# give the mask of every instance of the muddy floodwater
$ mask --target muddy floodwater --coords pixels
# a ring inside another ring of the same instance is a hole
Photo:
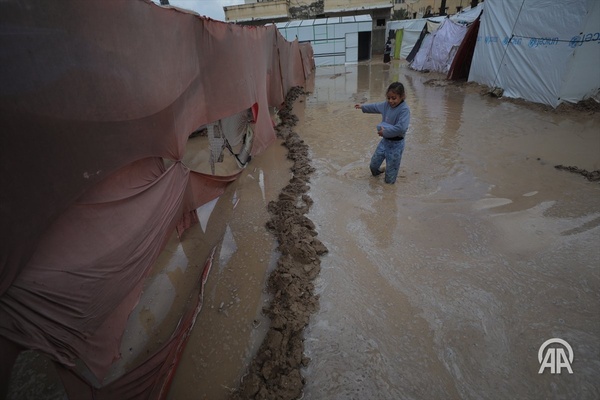
[[[316,285],[320,306],[305,331],[305,354],[312,360],[302,372],[306,380],[304,399],[416,399],[599,398],[600,390],[600,183],[587,181],[583,176],[556,169],[556,165],[574,166],[590,171],[600,169],[600,114],[580,111],[561,112],[483,95],[480,86],[446,84],[435,75],[415,72],[396,61],[390,66],[375,62],[356,65],[317,68],[307,96],[298,99],[293,110],[300,119],[295,131],[307,142],[316,172],[312,175],[309,194],[314,203],[308,216],[315,223],[319,238],[328,247]],[[235,184],[246,189],[247,211],[233,215],[225,234],[218,265],[209,278],[204,307],[171,388],[170,398],[226,398],[237,384],[269,321],[255,317],[266,300],[261,288],[277,255],[269,253],[276,245],[264,236],[265,206],[289,176],[285,155],[277,144],[253,160],[248,175]],[[382,101],[388,84],[397,80],[404,82],[412,117],[399,177],[395,185],[385,185],[382,177],[371,177],[367,165],[378,140],[375,127],[380,117],[354,110],[354,103]],[[548,366],[540,375],[539,348],[547,339],[560,338],[573,348],[572,375],[563,364],[561,374],[552,374]],[[256,189],[262,176],[268,187],[267,193]]]
[[[314,169],[308,193],[313,203],[307,216],[313,221],[319,239],[330,251],[321,257],[321,271],[314,283],[319,305],[304,332],[304,351],[310,362],[301,370],[306,382],[303,399],[600,399],[600,182],[554,167],[561,164],[589,171],[600,170],[600,113],[577,110],[558,111],[484,95],[481,86],[448,84],[438,75],[415,72],[396,60],[389,66],[377,61],[355,65],[317,68],[306,89],[310,93],[295,100],[294,112],[300,119],[294,129],[309,147]],[[174,305],[185,301],[204,261],[213,251],[213,264],[204,290],[203,305],[171,385],[167,399],[228,399],[238,386],[270,323],[260,312],[270,301],[264,285],[279,256],[274,235],[264,227],[269,218],[267,207],[292,177],[285,149],[279,140],[254,159],[222,197],[198,209],[201,223],[187,231],[181,241],[174,236],[155,267],[138,310],[131,317],[123,352],[135,351],[137,341],[161,341],[161,327],[177,317]],[[355,103],[383,101],[387,86],[396,79],[404,83],[412,116],[398,181],[392,186],[369,174],[368,162],[379,140],[375,128],[381,117],[354,110]],[[557,375],[548,366],[540,373],[539,349],[545,341],[555,338],[565,340],[572,349],[572,363],[564,345],[551,344],[541,356],[567,354]],[[206,166],[206,152],[193,155],[186,162]],[[22,385],[30,385],[48,373],[42,371]],[[27,398],[14,393],[8,398]]]
[[[600,184],[553,168],[557,165],[574,165],[591,171],[600,169],[600,117],[586,113],[553,113],[482,95],[478,88],[426,83],[432,76],[415,72],[403,66],[361,65],[343,68],[318,69],[314,87],[298,129],[311,148],[316,172],[309,192],[315,203],[310,216],[330,253],[324,258],[318,284],[320,311],[314,316],[306,334],[306,353],[313,360],[306,370],[306,399],[416,399],[599,398],[600,388]],[[388,83],[397,80],[404,82],[412,116],[399,178],[393,187],[370,175],[367,164],[378,140],[374,128],[379,119],[351,108],[354,102],[381,101]],[[539,373],[538,351],[544,340],[561,337],[573,348],[572,375],[563,369],[562,374]]]

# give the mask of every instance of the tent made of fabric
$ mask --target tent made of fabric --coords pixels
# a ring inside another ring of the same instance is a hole
[[[447,75],[447,79],[452,80],[466,80],[468,77],[475,47],[480,24],[480,18],[477,18],[474,22],[470,24],[463,40],[458,48]]]
[[[600,2],[596,0],[568,0],[557,2],[542,0],[529,0],[525,2],[509,2],[501,0],[486,0],[470,72],[469,80],[494,88],[502,88],[504,96],[523,99],[556,107],[563,102],[574,103],[591,97],[598,98],[600,88]]]
[[[272,110],[281,106],[291,87],[303,86],[314,67],[311,45],[286,41],[274,26],[249,27],[220,22],[172,7],[161,7],[148,0],[28,2],[26,7],[18,0],[0,1],[0,46],[3,58],[0,68],[0,123],[2,127],[0,223],[0,372],[8,371],[20,348],[39,350],[73,374],[75,365],[84,364],[101,385],[114,361],[121,356],[119,346],[128,316],[140,298],[143,284],[169,238],[193,222],[196,209],[222,195],[228,184],[238,178],[241,170],[219,175],[199,171],[184,162],[189,136],[199,128],[238,114],[253,115],[252,155],[261,153],[276,140]],[[72,378],[87,387],[86,391],[75,389],[78,399],[149,399],[149,392],[161,391],[165,376],[173,369],[172,357],[181,347],[181,341],[194,318],[193,312],[182,315],[182,322],[161,349],[140,362],[130,375],[104,391],[82,376]],[[0,388],[8,380],[2,374]]]
[[[449,69],[457,50],[463,39],[466,33],[467,29],[466,25],[458,24],[447,18],[446,18],[436,32],[428,34],[424,39],[415,57],[410,64],[410,67],[418,71],[431,71],[447,73]]]
[[[443,16],[410,20],[390,21],[388,24],[388,36],[390,30],[403,29],[403,38],[400,50],[395,53],[395,58],[401,57],[410,62],[414,59],[421,46],[426,35],[436,32],[443,22],[448,18],[458,24],[467,26],[474,22],[480,15],[484,7],[484,3],[479,3],[475,8],[468,7],[459,13],[447,17]],[[404,33],[409,32],[408,36]]]
[[[432,17],[428,18],[426,23],[428,32],[431,33],[435,32],[441,25],[443,21],[450,17],[447,16],[440,16],[436,17]]]
[[[483,11],[485,2],[481,2],[475,7],[468,7],[456,14],[450,16],[450,19],[455,22],[461,24],[468,25],[474,22],[480,16],[482,11]]]
[[[408,19],[410,20],[389,21],[387,27],[388,35],[385,37],[389,37],[389,31],[396,31],[396,45],[394,51],[394,58],[398,59],[401,58],[406,58],[416,43],[426,23],[426,19]],[[399,39],[398,32],[401,31],[401,36]]]

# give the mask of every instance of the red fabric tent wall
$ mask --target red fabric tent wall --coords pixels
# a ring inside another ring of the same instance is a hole
[[[0,245],[0,335],[23,347],[42,350],[67,367],[80,358],[101,382],[112,361],[118,357],[118,346],[127,317],[138,300],[144,278],[182,216],[218,196],[236,176],[216,177],[195,172],[181,162],[189,134],[201,126],[255,106],[257,111],[252,155],[261,152],[276,139],[268,107],[280,106],[290,87],[303,85],[314,64],[311,46],[285,41],[274,26],[246,27],[219,22],[172,8],[162,8],[149,1],[91,1],[67,0],[58,2],[6,0],[0,3],[0,44],[3,59],[0,65],[1,182],[0,215],[3,230]],[[164,159],[174,161],[166,168]]]
[[[447,79],[454,80],[468,79],[471,64],[477,39],[480,23],[481,13],[474,22],[469,27],[462,42],[459,47],[448,72]]]

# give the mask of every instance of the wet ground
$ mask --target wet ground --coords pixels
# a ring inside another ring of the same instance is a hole
[[[414,72],[395,60],[390,66],[375,62],[356,65],[318,68],[307,89],[311,92],[294,103],[299,123],[294,129],[309,146],[314,171],[310,178],[310,218],[329,253],[321,257],[321,271],[315,282],[320,305],[305,330],[305,354],[311,361],[302,371],[305,380],[304,399],[413,399],[600,398],[600,184],[554,166],[575,166],[586,171],[600,170],[600,113],[573,110],[561,112],[483,95],[480,86],[447,84],[437,75]],[[206,285],[203,306],[172,384],[168,399],[227,399],[239,384],[270,323],[260,312],[270,301],[264,286],[279,257],[275,237],[264,227],[270,217],[267,207],[291,178],[290,164],[280,140],[254,159],[220,199],[199,209],[201,223],[186,232],[182,242],[173,237],[158,263],[144,293],[154,308],[138,308],[127,329],[146,339],[160,336],[161,326],[169,323],[175,307],[186,299],[190,279],[215,247],[214,263]],[[388,84],[396,80],[404,82],[412,117],[398,181],[393,186],[369,175],[368,162],[378,140],[375,128],[379,118],[353,109],[354,103],[382,101]],[[561,337],[574,349],[573,374],[539,374],[538,351],[544,340]],[[206,165],[206,154],[198,154],[186,162]]]
[[[309,215],[329,253],[322,258],[322,270],[316,282],[321,307],[313,316],[305,334],[305,353],[312,360],[303,372],[306,381],[304,399],[543,398],[597,398],[600,394],[600,249],[600,185],[581,176],[553,168],[557,165],[572,165],[590,171],[600,169],[600,116],[586,112],[558,112],[483,95],[481,87],[427,82],[440,76],[415,72],[397,63],[389,66],[374,64],[318,68],[310,95],[294,109],[301,121],[295,129],[310,147],[314,172],[309,193],[314,202]],[[412,119],[399,179],[393,187],[369,175],[368,161],[378,140],[374,129],[379,117],[363,114],[352,107],[357,102],[382,100],[387,85],[396,79],[405,83]],[[186,352],[207,362],[202,370],[183,361],[170,398],[178,399],[183,388],[211,399],[227,397],[227,387],[236,387],[235,376],[245,372],[234,362],[253,352],[247,341],[230,338],[240,328],[235,319],[224,317],[219,322],[220,339],[211,340],[197,330],[194,335],[213,351],[214,358],[207,358],[190,343]],[[573,374],[539,374],[538,350],[544,341],[561,337],[574,348]],[[263,167],[266,177],[277,175],[283,169],[276,164]],[[222,367],[229,371],[225,380],[220,380]],[[238,251],[249,244],[240,239]],[[232,352],[232,339],[240,349]]]
[[[436,76],[418,73],[396,63],[389,67],[377,64],[318,69],[314,88],[298,130],[311,149],[316,172],[309,192],[315,204],[309,217],[316,223],[319,237],[328,248],[317,283],[321,304],[306,333],[306,353],[312,360],[306,371],[305,399],[414,399],[599,398],[600,386],[600,184],[554,168],[555,164],[574,165],[590,171],[600,169],[600,115],[587,113],[560,113],[481,95],[480,87],[425,83]],[[398,79],[405,84],[412,117],[398,181],[392,187],[369,175],[368,162],[378,140],[375,128],[379,116],[365,115],[351,107],[356,102],[382,101],[387,84]],[[539,374],[538,350],[544,341],[561,337],[574,348],[573,374]]]

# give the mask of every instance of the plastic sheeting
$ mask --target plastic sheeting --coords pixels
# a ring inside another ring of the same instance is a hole
[[[530,0],[523,2],[509,2],[498,0],[486,0],[476,47],[468,80],[504,90],[504,96],[523,99],[556,107],[563,102],[576,102],[591,97],[598,97],[600,85],[600,3],[596,0],[569,0],[558,2],[547,0]]]
[[[403,30],[402,40],[399,42],[397,37],[396,41],[396,47],[400,47],[394,54],[394,58],[406,58],[410,53],[417,42],[426,23],[426,19],[416,19],[412,20],[389,21],[387,27],[388,33],[387,38],[390,30]]]
[[[468,77],[479,30],[480,20],[478,17],[474,22],[470,24],[464,38],[457,51],[447,75],[447,79],[452,80],[466,80]]]
[[[389,31],[403,29],[404,33],[400,51],[395,53],[396,58],[400,57],[408,59],[409,54],[412,52],[414,47],[417,47],[414,53],[418,52],[420,44],[419,40],[422,36],[423,28],[427,27],[426,32],[433,33],[441,26],[442,22],[449,18],[449,19],[458,24],[469,25],[477,19],[483,10],[484,3],[480,3],[474,8],[469,7],[459,13],[446,17],[435,17],[427,18],[392,21],[388,22],[387,29],[389,36]],[[411,62],[414,57],[407,61]]]
[[[200,127],[251,108],[256,111],[252,154],[260,153],[276,139],[268,107],[280,107],[290,87],[302,86],[314,67],[312,47],[284,40],[275,27],[244,27],[215,21],[173,8],[160,7],[149,1],[91,1],[67,0],[58,2],[7,0],[0,3],[0,87],[0,120],[3,128],[0,160],[2,168],[0,208],[2,227],[0,270],[0,335],[25,348],[41,350],[69,368],[81,359],[100,383],[112,362],[119,357],[119,343],[129,313],[138,301],[144,278],[174,229],[201,205],[218,197],[237,176],[214,176],[193,171],[181,161],[189,135]],[[157,364],[143,364],[146,372],[158,370]]]
[[[479,18],[484,8],[485,2],[481,2],[475,7],[470,7],[466,8],[460,12],[451,16],[450,15],[450,19],[455,22],[461,24],[468,25],[472,23]]]
[[[411,62],[410,67],[418,71],[432,71],[444,73],[448,72],[457,50],[461,43],[467,31],[466,26],[455,23],[449,19],[445,19],[440,27],[433,33],[426,36],[421,45],[415,57]]]

